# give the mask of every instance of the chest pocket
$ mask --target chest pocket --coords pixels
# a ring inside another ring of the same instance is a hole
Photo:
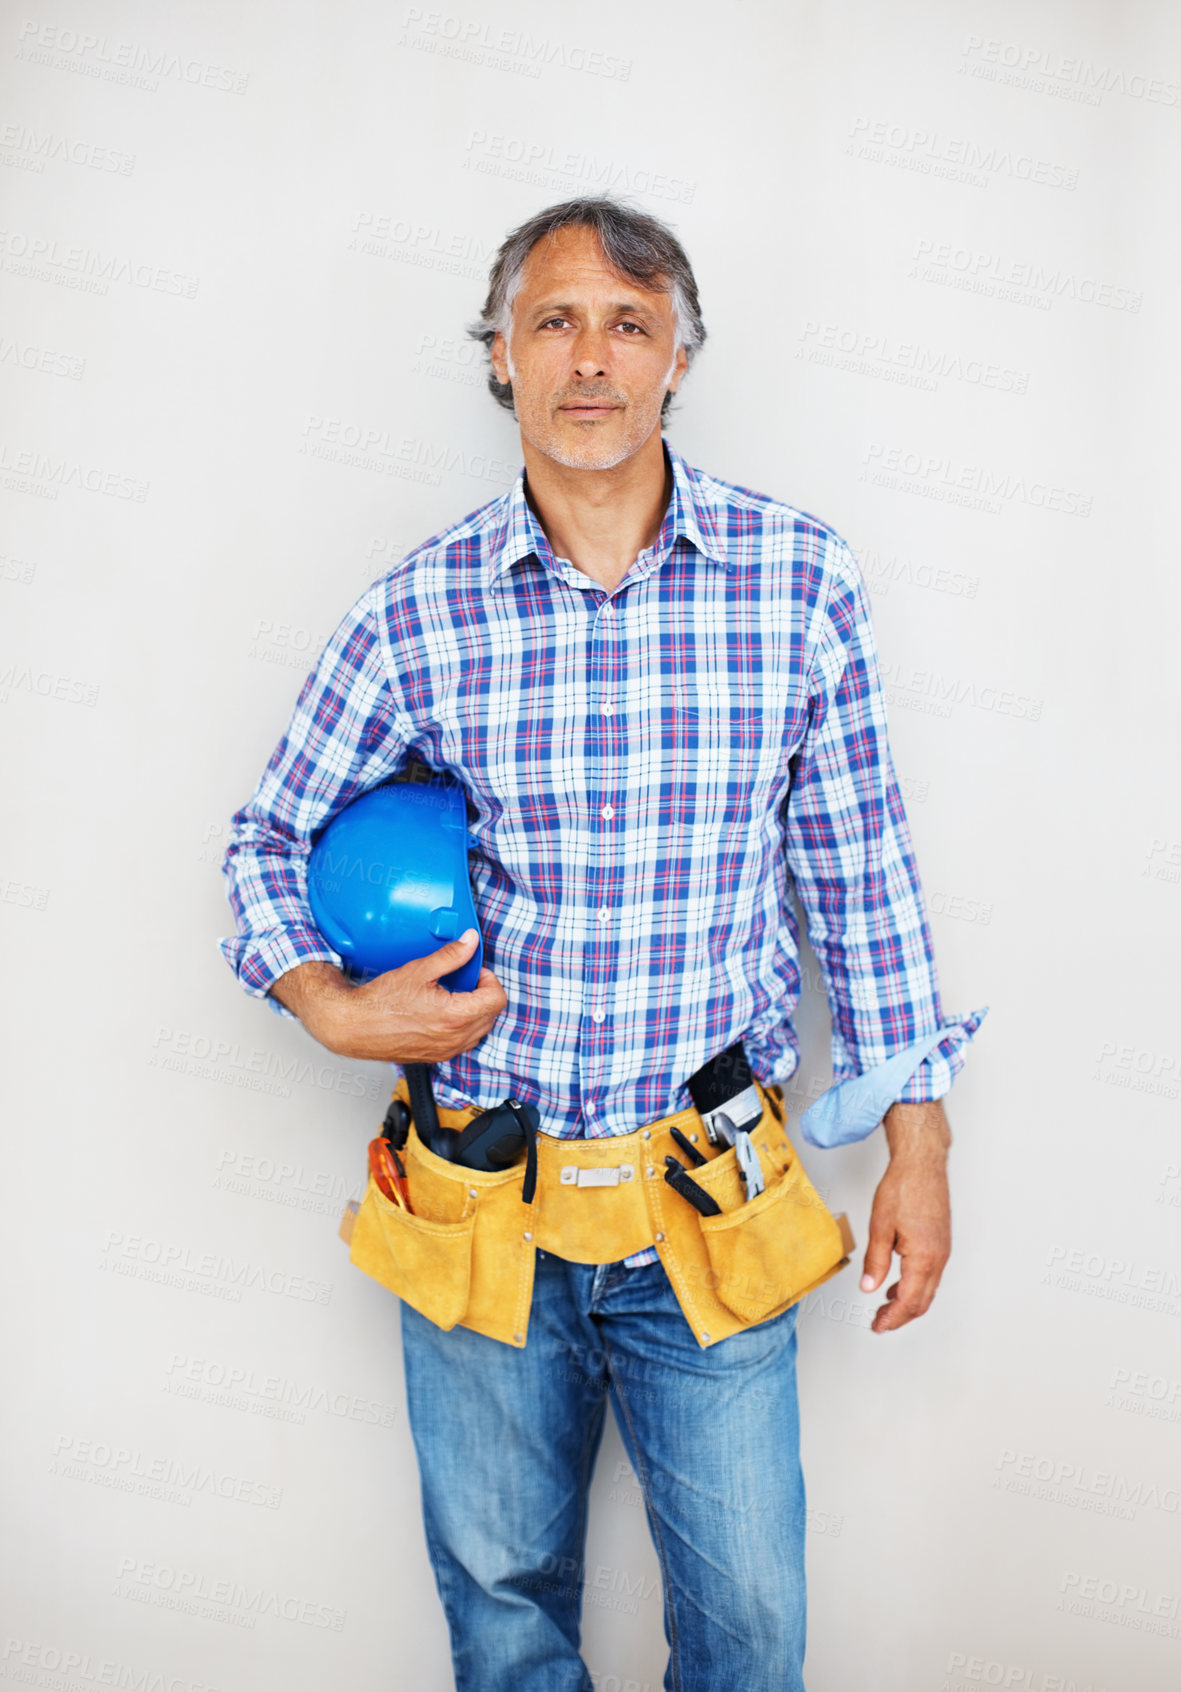
[[[738,699],[708,698],[679,689],[665,695],[651,728],[646,763],[650,784],[649,798],[662,823],[672,825],[685,820],[686,814],[706,816],[732,824],[773,807],[778,783],[786,790],[787,777],[783,713]]]

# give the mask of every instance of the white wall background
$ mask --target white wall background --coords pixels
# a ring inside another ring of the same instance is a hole
[[[4,540],[0,690],[9,770],[0,886],[7,1000],[5,1547],[0,1674],[14,1684],[261,1692],[451,1686],[446,1638],[425,1553],[401,1383],[396,1301],[350,1267],[335,1230],[386,1093],[386,1071],[339,1062],[238,991],[212,946],[227,921],[218,867],[228,816],[252,788],[320,643],[358,591],[413,544],[508,485],[518,444],[462,338],[502,233],[543,204],[607,184],[675,223],[696,263],[711,336],[669,432],[691,461],[822,514],[863,558],[890,678],[893,740],[925,876],[949,1009],[994,1005],[952,1102],[956,1251],[933,1312],[900,1336],[873,1337],[853,1268],[809,1301],[800,1322],[811,1589],[810,1692],[954,1692],[979,1685],[1173,1692],[1181,1678],[1181,1297],[1176,964],[1181,862],[1176,756],[1177,169],[1181,152],[1181,24],[1166,0],[1015,0],[556,6],[532,0],[458,0],[459,8],[55,0],[3,17]],[[634,1483],[609,1431],[595,1487],[584,1650],[599,1692],[658,1688],[665,1660],[656,1569]],[[884,1147],[811,1155],[812,1174],[863,1237]],[[801,1099],[827,1082],[823,1010],[811,998]],[[371,469],[350,464],[341,444],[371,433]]]

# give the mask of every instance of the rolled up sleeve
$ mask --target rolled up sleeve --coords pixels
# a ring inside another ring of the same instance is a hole
[[[905,812],[888,745],[885,703],[864,585],[852,556],[842,547],[818,631],[809,689],[810,721],[800,747],[785,823],[788,862],[824,981],[831,1012],[834,1082],[865,1074],[941,1029],[944,1037],[916,1067],[897,1097],[906,1103],[938,1099],[949,1090],[984,1012],[950,1020],[943,1015],[925,904]]]

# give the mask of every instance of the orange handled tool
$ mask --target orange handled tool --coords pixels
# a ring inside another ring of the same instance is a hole
[[[398,1153],[383,1136],[370,1141],[368,1150],[370,1172],[379,1189],[387,1199],[409,1212],[412,1208],[407,1191],[404,1165]]]

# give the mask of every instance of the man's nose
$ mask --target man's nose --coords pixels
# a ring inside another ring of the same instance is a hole
[[[585,331],[579,336],[579,340],[574,350],[575,354],[574,372],[580,378],[586,381],[604,375],[607,358],[603,337],[592,332]]]

